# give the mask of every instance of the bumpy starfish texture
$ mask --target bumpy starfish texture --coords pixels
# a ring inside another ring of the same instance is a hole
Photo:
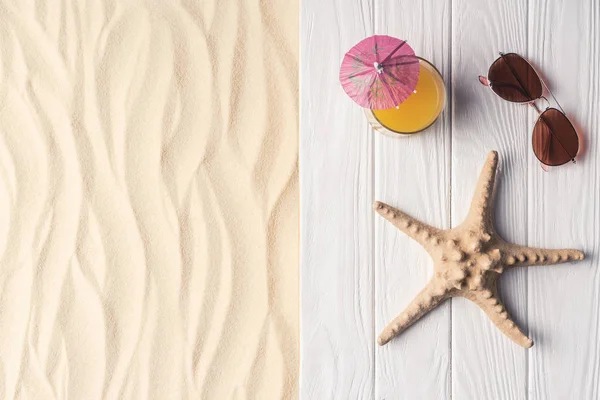
[[[376,201],[373,206],[376,211],[403,232],[423,246],[434,260],[434,274],[423,290],[416,296],[403,312],[384,329],[377,342],[382,346],[409,327],[428,312],[450,297],[462,296],[476,303],[502,332],[517,344],[527,348],[533,346],[533,341],[522,332],[508,314],[498,295],[497,280],[506,268],[525,266],[550,265],[585,258],[582,251],[570,249],[553,250],[520,246],[506,242],[496,233],[492,219],[493,192],[498,160],[497,152],[491,151],[488,156],[478,181],[470,209],[466,218],[460,225],[448,230],[440,230],[423,223],[384,203]]]

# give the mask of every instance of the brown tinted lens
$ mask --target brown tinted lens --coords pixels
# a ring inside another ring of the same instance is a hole
[[[554,166],[561,165],[573,159],[577,154],[579,147],[579,142],[577,134],[572,124],[563,113],[551,107],[541,114],[534,127],[533,138],[533,149],[538,159],[543,163],[550,166]]]
[[[488,76],[493,91],[505,100],[513,102],[528,102],[541,97],[542,93],[542,85],[538,76],[529,63],[520,56],[514,53],[510,53],[502,56],[495,61],[490,68]]]

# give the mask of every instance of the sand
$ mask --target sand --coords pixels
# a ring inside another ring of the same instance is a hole
[[[298,13],[296,1],[208,0],[150,1],[84,0],[17,0],[0,2],[0,221],[0,398],[5,399],[232,399],[284,399],[297,397],[298,343],[298,73]]]

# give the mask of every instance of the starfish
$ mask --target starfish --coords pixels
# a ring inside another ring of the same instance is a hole
[[[508,243],[497,234],[493,225],[492,216],[493,192],[499,155],[493,150],[488,156],[479,178],[467,217],[460,225],[448,230],[436,229],[411,217],[397,209],[378,201],[374,202],[373,208],[400,230],[423,246],[434,260],[434,274],[430,280],[411,302],[402,313],[389,323],[379,336],[378,343],[383,345],[412,325],[424,315],[449,298],[459,296],[466,298],[477,304],[496,326],[508,337],[516,343],[526,348],[533,346],[533,341],[523,333],[508,314],[498,295],[497,281],[505,269],[523,266],[551,265],[585,258],[582,251],[571,249],[559,249],[555,250],[526,247]]]

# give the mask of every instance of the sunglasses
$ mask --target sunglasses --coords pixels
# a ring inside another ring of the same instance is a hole
[[[560,166],[570,161],[575,162],[575,158],[579,150],[579,139],[576,131],[569,119],[565,115],[564,111],[552,93],[528,61],[515,53],[501,54],[490,67],[487,78],[479,75],[479,82],[488,87],[497,95],[506,101],[530,105],[538,112],[539,116],[533,128],[532,144],[534,153],[540,162],[547,166]],[[547,90],[560,109],[551,108],[548,101],[543,95],[543,87]],[[549,104],[543,112],[534,102],[539,99],[543,99]]]

